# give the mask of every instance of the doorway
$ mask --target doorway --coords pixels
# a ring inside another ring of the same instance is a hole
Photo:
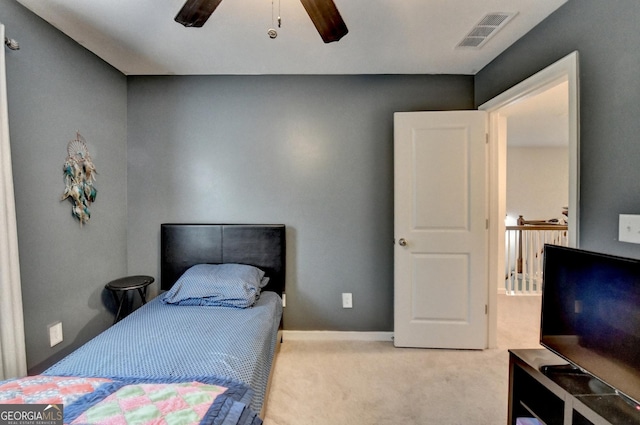
[[[567,222],[569,177],[568,172],[568,103],[569,93],[567,80],[533,96],[502,108],[500,113],[506,117],[507,159],[506,184],[505,283],[498,282],[498,292],[514,295],[540,295],[541,291],[544,242],[564,246],[568,244]]]
[[[578,52],[574,52],[482,105],[478,109],[488,112],[489,118],[489,230],[489,253],[488,336],[487,341],[490,348],[497,347],[497,318],[498,284],[504,285],[505,255],[504,237],[505,233],[507,166],[507,119],[509,108],[528,99],[531,99],[565,82],[568,93],[568,109],[567,114],[569,195],[568,206],[569,246],[578,247],[579,231],[579,170],[578,71]]]

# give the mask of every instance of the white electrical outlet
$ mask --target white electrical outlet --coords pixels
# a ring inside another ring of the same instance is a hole
[[[61,322],[57,322],[48,326],[49,331],[50,347],[52,347],[62,342],[63,340],[63,331]]]
[[[343,308],[351,308],[353,307],[352,302],[352,293],[342,293],[342,300]]]
[[[618,240],[621,242],[640,243],[640,215],[620,214],[619,217],[619,233]]]

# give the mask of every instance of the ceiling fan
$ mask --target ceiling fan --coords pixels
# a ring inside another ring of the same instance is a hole
[[[332,0],[300,0],[313,23],[325,43],[337,41],[347,34],[348,30],[337,8]],[[187,27],[202,27],[220,3],[223,0],[187,0],[176,16],[175,21]]]

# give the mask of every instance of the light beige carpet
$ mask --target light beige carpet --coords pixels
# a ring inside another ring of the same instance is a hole
[[[500,295],[498,303],[498,348],[480,351],[415,349],[396,349],[391,342],[333,341],[284,341],[277,358],[264,420],[265,425],[357,425],[361,424],[392,425],[404,424],[473,425],[505,425],[507,420],[508,367],[508,348],[538,348],[540,297],[511,297]]]

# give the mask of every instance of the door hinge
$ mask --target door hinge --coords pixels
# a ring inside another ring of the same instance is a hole
[[[489,133],[486,133],[485,142],[487,144],[489,144]]]
[[[487,230],[489,229],[489,219],[486,219],[485,221],[485,225]]]
[[[489,305],[485,304],[485,315],[489,314],[488,313],[488,306]]]

